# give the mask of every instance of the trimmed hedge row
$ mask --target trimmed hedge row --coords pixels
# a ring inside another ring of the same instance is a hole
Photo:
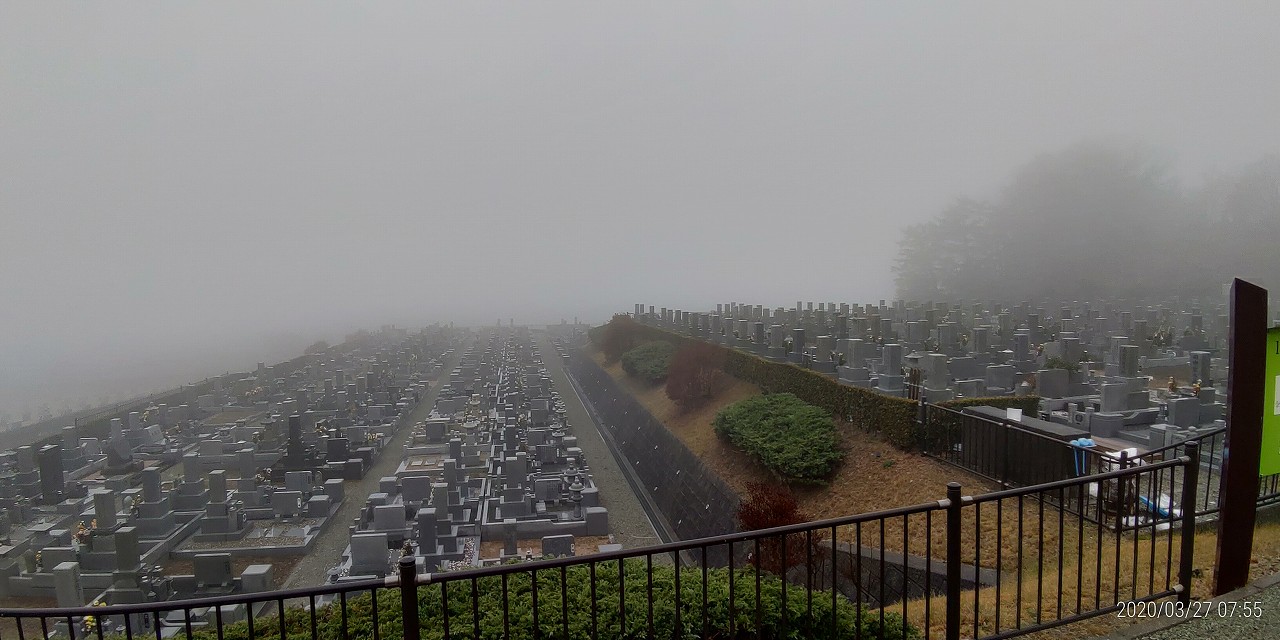
[[[595,590],[591,589],[591,572],[587,565],[572,565],[565,570],[565,588],[562,594],[560,570],[544,570],[537,573],[538,621],[534,626],[531,573],[510,573],[504,598],[502,578],[493,576],[451,583],[445,601],[439,585],[418,589],[417,618],[423,640],[445,639],[444,610],[448,608],[448,638],[649,638],[648,613],[652,611],[652,637],[681,637],[850,638],[854,637],[919,638],[918,630],[904,623],[898,614],[886,613],[882,628],[879,614],[868,615],[846,599],[815,590],[810,600],[804,588],[788,588],[784,600],[781,579],[745,568],[734,572],[734,612],[729,607],[730,580],[727,568],[709,568],[706,574],[705,612],[708,635],[704,636],[703,574],[701,568],[681,568],[678,598],[673,567],[654,564],[651,578],[644,559],[626,559],[620,573],[617,561],[594,565]],[[331,604],[316,610],[315,626],[318,637],[362,640],[374,637],[373,603],[370,594],[347,598],[345,609]],[[285,639],[281,639],[279,618],[255,619],[252,639],[303,640],[311,637],[311,618],[306,608],[287,608],[284,623]],[[398,589],[379,590],[377,598],[377,636],[383,638],[403,637],[402,612]],[[220,634],[209,628],[195,632],[196,640],[251,640],[247,621],[225,626]],[[619,613],[625,602],[625,625]],[[731,615],[735,634],[729,635]]]
[[[869,432],[879,434],[899,449],[910,450],[919,448],[921,434],[916,424],[917,407],[915,401],[887,395],[868,389],[842,384],[822,374],[787,363],[773,362],[736,349],[713,345],[725,351],[725,371],[731,376],[759,386],[764,393],[790,393],[804,401],[830,411],[834,415]],[[1034,415],[1039,405],[1039,398],[1034,396],[973,398],[937,403],[941,406],[956,408],[980,405],[1023,408],[1025,414]],[[629,331],[646,340],[664,340],[680,346],[699,340],[657,327],[641,324],[628,317],[614,319],[620,330]]]

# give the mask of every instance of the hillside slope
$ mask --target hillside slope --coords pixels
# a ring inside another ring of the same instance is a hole
[[[815,520],[937,500],[944,495],[947,481],[960,481],[967,494],[996,489],[995,485],[964,471],[919,454],[900,451],[879,437],[846,424],[837,423],[842,445],[847,452],[846,459],[827,486],[794,485],[794,489],[803,511]],[[716,434],[712,425],[716,414],[725,407],[762,392],[754,385],[732,378],[710,403],[695,411],[684,413],[668,398],[662,385],[649,385],[627,375],[617,363],[606,366],[602,355],[597,351],[591,355],[607,372],[739,494],[746,494],[748,484],[755,482],[777,483],[779,479],[769,470]]]

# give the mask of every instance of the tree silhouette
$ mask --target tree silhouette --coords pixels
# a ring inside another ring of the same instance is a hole
[[[748,492],[737,510],[739,526],[742,531],[752,531],[806,522],[808,518],[800,509],[793,493],[787,486],[764,483],[750,483],[748,487]],[[798,533],[766,538],[760,541],[759,554],[751,560],[762,569],[779,574],[792,567],[799,565],[806,559],[805,533]],[[784,544],[786,553],[784,562]]]
[[[707,343],[695,342],[684,346],[672,356],[667,370],[666,395],[684,411],[689,411],[705,403],[717,393],[725,377],[723,370],[725,356],[723,349]]]

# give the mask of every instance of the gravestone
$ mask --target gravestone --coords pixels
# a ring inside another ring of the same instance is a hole
[[[430,498],[431,492],[432,478],[429,476],[406,476],[401,480],[402,484],[401,490],[403,499],[407,503],[424,503]]]
[[[245,593],[257,593],[270,591],[273,579],[273,566],[269,564],[252,564],[247,566],[241,575],[241,590]]]
[[[323,487],[325,496],[328,496],[333,504],[339,504],[344,498],[344,484],[342,479],[334,478],[325,480]]]
[[[276,491],[272,494],[271,503],[274,515],[278,518],[288,518],[302,515],[303,505],[303,496],[302,492],[296,491]]]
[[[519,552],[517,546],[517,521],[511,518],[503,519],[502,527],[504,547],[502,554],[503,558],[516,556]]]
[[[203,553],[194,555],[193,562],[193,570],[197,588],[222,588],[231,587],[233,580],[231,554],[227,553]]]
[[[1126,377],[1135,377],[1139,375],[1139,362],[1140,348],[1136,345],[1121,345],[1119,348],[1119,355],[1118,362],[1120,375]]]
[[[406,524],[404,507],[397,504],[390,505],[373,506],[373,520],[374,530],[383,531],[399,530],[405,528]]]
[[[798,327],[792,329],[792,350],[788,356],[788,360],[794,363],[800,364],[804,362],[804,355],[806,347],[806,330]]]
[[[1012,391],[1015,385],[1015,380],[1017,372],[1013,365],[1002,364],[986,366],[985,375],[985,386],[989,392],[998,389],[1004,392],[1008,392]]]
[[[58,607],[83,607],[86,603],[85,595],[81,579],[80,566],[78,562],[70,561],[63,561],[54,566],[53,570],[55,595]]]
[[[565,534],[561,535],[544,536],[542,539],[542,555],[545,557],[574,557],[574,552],[573,548],[574,540],[574,536]]]
[[[57,504],[63,500],[66,490],[63,462],[60,445],[50,445],[40,448],[36,455],[39,469],[40,489],[45,504]]]
[[[1037,372],[1037,391],[1040,396],[1047,398],[1061,398],[1069,395],[1069,372],[1064,369],[1045,369]]]
[[[891,343],[883,345],[881,356],[881,362],[880,373],[890,375],[900,375],[902,367],[903,347],[898,344]]]
[[[1128,409],[1128,401],[1129,385],[1124,383],[1105,383],[1100,385],[1100,411],[1107,413],[1121,412]]]
[[[285,489],[305,493],[309,491],[311,487],[311,473],[306,471],[289,471],[285,473]]]
[[[1196,397],[1179,397],[1169,399],[1167,404],[1168,412],[1168,422],[1180,428],[1188,428],[1198,426],[1200,422],[1200,400]]]
[[[124,526],[117,529],[113,535],[115,558],[115,566],[118,571],[136,571],[140,565],[141,561],[138,532],[135,527]]]
[[[437,511],[433,508],[425,508],[419,510],[416,515],[417,531],[417,540],[421,554],[432,555],[436,553],[438,545],[437,540]]]
[[[604,536],[609,534],[608,517],[608,512],[606,508],[602,507],[585,507],[586,534],[589,536]]]
[[[225,502],[227,495],[227,482],[226,471],[222,469],[216,469],[208,473],[209,496],[210,502]]]
[[[103,491],[95,491],[92,495],[94,510],[94,517],[97,522],[96,527],[103,531],[109,531],[115,528],[117,524],[117,510],[116,495],[114,491],[107,490]]]
[[[969,379],[967,380],[957,380],[955,385],[957,394],[968,398],[981,397],[985,391],[983,381],[979,379]]]
[[[988,327],[975,327],[971,332],[972,338],[970,344],[970,351],[975,354],[984,354],[990,351],[990,337]]]
[[[946,355],[941,353],[931,353],[925,355],[921,358],[920,365],[923,371],[927,388],[937,390],[945,389],[949,386],[950,376],[947,365],[948,359]]]
[[[1189,354],[1192,382],[1198,382],[1204,387],[1208,387],[1213,385],[1211,369],[1211,356],[1210,352],[1202,351],[1191,351]]]
[[[323,518],[328,516],[332,505],[331,499],[326,495],[314,495],[306,502],[306,516],[310,518]]]

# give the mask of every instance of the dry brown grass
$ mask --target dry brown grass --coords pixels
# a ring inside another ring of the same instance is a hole
[[[21,634],[18,630],[16,619],[8,619],[0,620],[0,637],[13,638],[25,637],[30,638],[39,638],[43,633],[40,618],[22,618]],[[0,608],[52,608],[57,606],[56,598],[7,596],[0,599]],[[47,621],[48,630],[52,632],[55,621]]]
[[[1122,535],[1118,555],[1115,536],[1086,523],[1081,531],[1076,520],[1063,531],[1063,553],[1059,555],[1057,543],[1046,544],[1042,553],[1032,545],[1025,545],[1021,572],[1014,566],[1001,572],[999,599],[996,586],[963,592],[961,614],[965,638],[973,635],[975,617],[980,635],[996,633],[997,617],[1001,631],[1035,624],[1038,608],[1045,622],[1082,611],[1086,612],[1161,591],[1178,582],[1181,536],[1180,531]],[[1262,514],[1253,541],[1253,563],[1251,580],[1280,572],[1280,510]],[[1209,599],[1212,595],[1217,538],[1216,529],[1203,527],[1196,533],[1191,594],[1194,599]],[[1038,632],[1027,637],[1062,639],[1104,635],[1139,621],[1110,614],[1062,627]],[[942,634],[945,597],[929,598],[929,616],[926,621],[924,598],[905,602],[907,619],[922,630],[928,624],[932,634]],[[995,547],[983,547],[983,564],[990,564]],[[902,603],[886,609],[902,613]],[[1056,529],[1056,517],[1046,524]]]

